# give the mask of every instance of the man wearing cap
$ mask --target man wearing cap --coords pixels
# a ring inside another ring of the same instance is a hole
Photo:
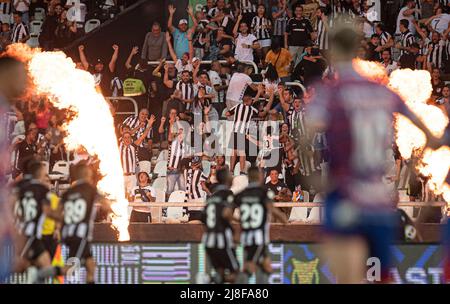
[[[189,53],[188,29],[189,29],[188,25],[188,21],[185,19],[181,19],[178,24],[178,28],[173,27],[173,16],[176,10],[176,9],[173,5],[169,5],[169,11],[168,28],[174,39],[173,43],[173,47],[175,51],[177,58],[182,58],[184,53]],[[187,11],[193,22],[193,26],[192,29],[195,29],[197,25],[197,21],[193,13],[193,9],[190,7],[188,7]]]

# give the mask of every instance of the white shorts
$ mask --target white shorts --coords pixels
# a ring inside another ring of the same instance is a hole
[[[268,47],[272,46],[271,45],[271,39],[263,39],[258,41],[260,45],[261,48]]]

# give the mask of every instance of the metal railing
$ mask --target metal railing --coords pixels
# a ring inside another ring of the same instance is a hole
[[[240,62],[248,65],[252,65],[252,66],[254,69],[254,73],[257,74],[259,73],[259,70],[255,62],[249,61],[238,61]],[[151,65],[158,65],[161,63],[158,61],[148,61],[148,64]],[[210,64],[213,62],[210,60],[205,60],[201,61],[201,64]],[[228,62],[225,60],[217,60],[222,64],[223,64]],[[174,64],[174,61],[172,60],[167,60],[166,63],[170,63]]]
[[[121,101],[125,100],[129,101],[133,104],[134,110],[134,112],[115,112],[115,115],[130,115],[132,114],[137,115],[138,113],[138,106],[136,100],[130,97],[126,97],[120,96],[122,97],[105,97],[109,102],[117,100]]]

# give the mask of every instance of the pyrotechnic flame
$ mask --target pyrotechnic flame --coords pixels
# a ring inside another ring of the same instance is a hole
[[[36,93],[47,97],[54,106],[60,109],[69,109],[75,113],[74,117],[63,126],[67,132],[67,137],[63,140],[70,151],[83,146],[90,155],[96,155],[100,161],[99,169],[103,177],[98,184],[99,190],[103,192],[112,203],[111,207],[115,214],[112,221],[113,226],[119,231],[119,241],[129,241],[128,224],[128,203],[125,197],[123,171],[120,160],[120,155],[115,134],[114,122],[107,102],[101,94],[96,91],[94,79],[90,73],[76,68],[75,63],[62,52],[40,52],[32,51],[25,54],[29,72],[35,87]],[[19,46],[22,53],[24,46]]]
[[[387,86],[399,95],[412,112],[414,112],[427,127],[434,136],[438,137],[442,136],[449,121],[447,116],[439,108],[427,104],[432,92],[431,78],[429,72],[421,70],[400,69],[392,72],[389,78],[389,82]],[[450,186],[444,182],[450,167],[450,148],[445,146],[435,150],[426,148],[421,157],[416,169],[423,175],[430,178],[429,182],[432,190],[437,194],[442,194],[446,202],[450,202]],[[396,132],[396,142],[403,158],[410,159],[414,150],[422,150],[425,148],[426,140],[425,134],[408,119],[400,114],[396,114],[396,120],[395,124]],[[354,62],[355,70],[363,76],[373,81],[380,83],[386,84],[382,75],[376,64],[364,61],[358,60]]]
[[[357,58],[353,60],[353,67],[359,74],[372,81],[386,85],[388,84],[389,78],[385,69],[384,66],[380,63],[372,61],[367,61]]]

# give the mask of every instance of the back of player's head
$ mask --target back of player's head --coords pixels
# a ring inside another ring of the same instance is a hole
[[[26,165],[28,173],[29,174],[35,179],[40,179],[41,177],[41,171],[44,167],[43,163],[35,159],[32,160]]]
[[[32,156],[28,156],[30,157],[25,157],[23,160],[23,174],[26,175],[32,175],[32,174],[31,170],[35,163],[39,163],[39,161],[36,157]]]
[[[70,176],[72,181],[75,181],[84,179],[88,179],[90,176],[90,169],[88,165],[84,162],[83,161],[71,166],[70,171]]]
[[[359,30],[355,26],[354,24],[349,24],[343,20],[339,20],[336,25],[330,33],[330,39],[331,49],[333,50],[333,54],[336,59],[346,60],[350,60],[354,58],[360,45],[361,40],[362,36]]]
[[[249,183],[253,183],[260,182],[260,170],[259,168],[255,166],[251,166],[248,170],[248,177]]]
[[[231,180],[231,175],[228,169],[226,168],[221,169],[217,170],[216,175],[217,182],[222,185],[229,185]]]

